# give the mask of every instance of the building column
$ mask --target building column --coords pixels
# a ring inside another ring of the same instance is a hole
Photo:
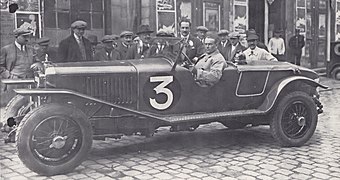
[[[264,6],[264,42],[267,47],[268,44],[268,30],[269,26],[268,28],[269,22],[269,7],[267,1],[268,0],[263,0],[265,1],[264,4],[265,8]]]

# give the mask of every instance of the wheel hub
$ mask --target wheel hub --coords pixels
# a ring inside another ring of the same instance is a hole
[[[297,119],[299,127],[300,126],[305,126],[306,122],[305,117],[298,117]]]
[[[54,137],[50,146],[48,147],[53,148],[59,149],[63,148],[66,143],[67,136],[61,137],[63,136],[57,136],[55,137]]]

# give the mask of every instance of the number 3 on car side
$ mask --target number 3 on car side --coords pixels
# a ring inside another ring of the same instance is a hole
[[[157,82],[161,82],[153,89],[156,93],[156,95],[161,94],[165,94],[167,98],[167,99],[164,103],[160,103],[154,98],[149,98],[150,105],[154,108],[158,110],[164,110],[170,107],[173,102],[173,98],[174,99],[172,91],[168,88],[167,87],[169,84],[173,82],[173,76],[157,76],[155,77],[150,77],[150,82],[152,83]]]

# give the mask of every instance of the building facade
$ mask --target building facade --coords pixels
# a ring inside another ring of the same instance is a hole
[[[211,33],[215,33],[222,29],[244,33],[251,28],[256,30],[261,37],[261,41],[267,43],[269,39],[273,34],[274,30],[278,29],[283,31],[283,37],[287,43],[289,39],[293,36],[296,28],[300,29],[306,40],[306,45],[303,52],[302,66],[313,68],[320,67],[325,67],[329,59],[329,45],[331,41],[340,41],[340,0],[222,0],[11,0],[9,1],[1,0],[1,47],[13,41],[13,37],[11,33],[14,28],[21,27],[31,28],[34,32],[32,39],[46,36],[51,38],[51,46],[57,47],[59,42],[68,35],[70,34],[70,24],[75,20],[81,19],[86,21],[88,25],[87,35],[96,35],[99,39],[106,34],[118,34],[124,30],[130,30],[135,31],[140,24],[149,24],[152,29],[156,32],[161,29],[178,33],[178,23],[181,18],[187,18],[191,20],[193,28],[202,24],[207,27]],[[19,9],[14,13],[8,13],[8,5],[11,3],[18,3]],[[289,48],[287,48],[286,58],[290,60],[289,52]]]

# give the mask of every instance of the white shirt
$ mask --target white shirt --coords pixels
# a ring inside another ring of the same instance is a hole
[[[26,49],[25,45],[21,45],[16,41],[15,40],[15,44],[18,49],[24,52],[25,52],[25,47]]]
[[[277,55],[280,54],[278,55],[283,55],[285,52],[285,44],[283,39],[279,37],[280,38],[272,37],[269,41],[268,45],[268,49],[270,53]]]
[[[261,48],[257,47],[253,50],[252,50],[249,48],[248,48],[243,52],[247,61],[256,60],[262,60],[277,61],[277,60],[272,54]]]

